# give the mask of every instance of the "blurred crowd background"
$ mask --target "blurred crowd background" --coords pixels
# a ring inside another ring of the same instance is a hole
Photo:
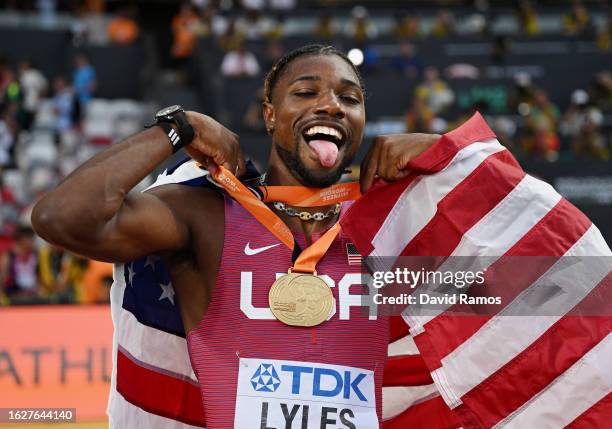
[[[610,243],[612,239],[612,28],[608,1],[493,1],[481,0],[411,1],[273,0],[111,1],[13,0],[0,3],[0,305],[46,303],[107,303],[112,271],[110,265],[87,260],[45,243],[33,234],[28,217],[35,200],[92,155],[116,141],[142,129],[158,108],[175,103],[209,114],[240,135],[244,150],[260,167],[265,165],[270,144],[262,120],[263,77],[272,64],[287,51],[308,43],[332,44],[346,51],[364,75],[367,89],[367,140],[378,134],[408,132],[443,133],[457,127],[475,111],[483,113],[501,140],[529,172],[547,180],[594,219]],[[139,186],[143,189],[153,177]]]

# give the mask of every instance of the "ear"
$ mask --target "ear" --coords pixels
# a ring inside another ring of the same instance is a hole
[[[263,117],[265,124],[266,129],[269,135],[272,135],[274,131],[275,121],[275,112],[274,107],[269,101],[263,101]]]

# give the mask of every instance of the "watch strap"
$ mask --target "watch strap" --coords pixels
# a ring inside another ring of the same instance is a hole
[[[157,123],[174,123],[177,127],[177,132],[180,138],[178,147],[176,147],[175,152],[181,148],[191,143],[193,139],[194,135],[193,127],[189,123],[186,116],[185,112],[181,110],[167,117],[159,118]]]
[[[163,130],[170,141],[173,149],[173,153],[175,153],[182,148],[186,144],[182,144],[182,139],[179,133],[167,122],[159,121],[151,126],[158,126],[163,129]]]

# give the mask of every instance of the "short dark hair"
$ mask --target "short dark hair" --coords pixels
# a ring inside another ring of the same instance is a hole
[[[310,44],[296,49],[286,54],[277,61],[268,73],[265,79],[264,87],[265,101],[271,102],[273,90],[282,73],[291,62],[300,57],[308,55],[335,55],[339,57],[349,64],[357,77],[360,85],[361,89],[365,91],[365,86],[361,75],[359,71],[345,53],[332,46],[316,44]]]

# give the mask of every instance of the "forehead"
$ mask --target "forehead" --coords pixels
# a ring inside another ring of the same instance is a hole
[[[340,82],[344,80],[349,80],[359,85],[359,80],[352,67],[343,59],[336,55],[322,54],[310,54],[297,58],[288,65],[278,80],[278,85],[288,85],[301,76],[318,76],[321,81],[332,83]]]

